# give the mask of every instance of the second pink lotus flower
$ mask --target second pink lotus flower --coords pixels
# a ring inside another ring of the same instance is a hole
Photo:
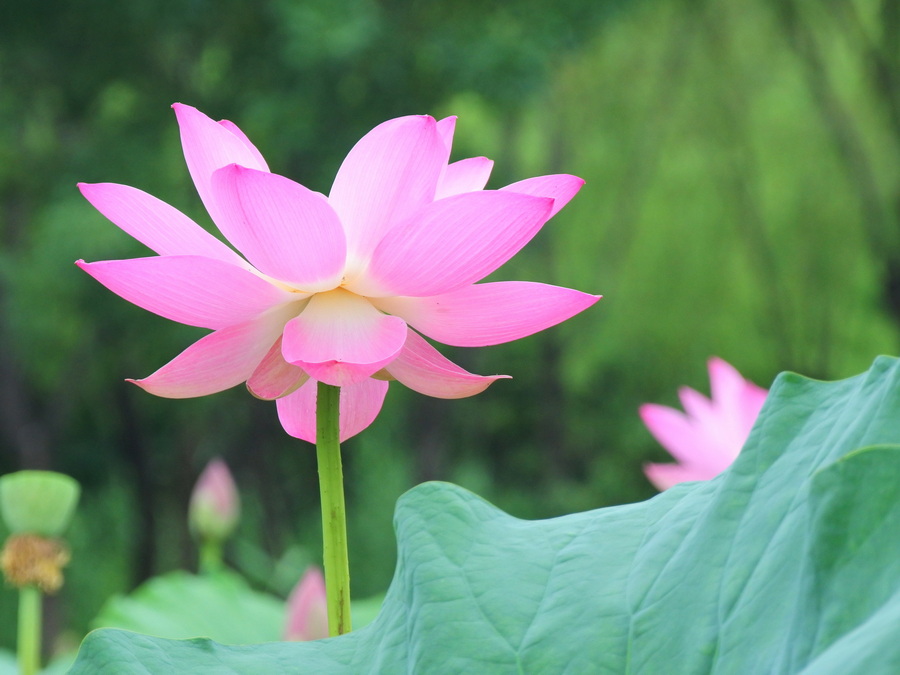
[[[711,358],[708,363],[711,391],[709,399],[689,387],[682,387],[678,393],[685,412],[657,404],[645,404],[640,407],[640,415],[653,436],[680,462],[676,464],[646,464],[645,475],[658,489],[663,490],[681,482],[711,479],[730,466],[742,449],[766,399],[767,391],[742,377],[734,367],[720,358]]]
[[[482,157],[448,163],[456,118],[404,117],[384,122],[361,139],[344,160],[327,197],[270,171],[260,152],[232,122],[216,122],[190,106],[175,104],[184,153],[195,187],[215,224],[240,255],[175,208],[135,188],[111,183],[79,185],[84,196],[115,224],[160,255],[151,257],[77,264],[112,291],[143,308],[178,322],[213,330],[160,369],[135,383],[154,395],[173,398],[204,396],[244,383],[256,397],[275,401],[286,432],[314,443],[316,380],[341,387],[341,440],[360,432],[378,416],[390,379],[431,397],[458,398],[476,395],[501,376],[473,375],[440,355],[422,336],[459,347],[487,346],[515,340],[566,320],[596,302],[599,297],[566,288],[527,282],[476,283],[510,259],[581,187],[583,180],[566,174],[531,178],[497,190],[484,190],[493,162]]]

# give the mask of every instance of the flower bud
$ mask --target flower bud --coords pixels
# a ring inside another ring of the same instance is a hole
[[[238,492],[230,471],[223,460],[216,458],[209,462],[197,481],[191,496],[189,508],[189,522],[192,530],[203,539],[223,541],[232,533],[236,526],[240,515],[240,501]]]
[[[321,571],[316,566],[310,566],[292,591],[287,602],[287,614],[283,639],[289,641],[309,641],[329,637],[326,589],[324,579]]]
[[[58,537],[69,524],[80,494],[80,486],[73,478],[60,473],[45,471],[20,471],[0,477],[0,513],[12,534],[33,534],[45,537]]]

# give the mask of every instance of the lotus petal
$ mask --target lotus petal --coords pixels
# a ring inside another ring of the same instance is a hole
[[[548,219],[560,211],[583,186],[584,180],[578,177],[566,174],[555,174],[526,179],[509,185],[500,190],[543,197],[548,197],[554,199],[554,204]]]
[[[350,385],[342,386],[339,406],[340,442],[343,442],[366,428],[374,421],[381,409],[388,387],[387,382],[369,378]],[[316,407],[317,381],[310,379],[295,392],[276,401],[279,418],[284,429],[290,435],[312,443],[316,443]]]
[[[217,204],[211,185],[212,176],[215,171],[230,164],[237,164],[262,171],[269,170],[264,162],[260,164],[260,155],[257,149],[248,146],[248,142],[243,134],[236,134],[226,125],[219,124],[193,107],[177,103],[172,106],[175,112],[180,129],[183,151],[189,171],[199,195],[214,222],[219,225],[223,218],[222,208]]]
[[[325,293],[313,295],[304,311],[285,326],[282,351],[286,361],[300,367],[315,379],[337,386],[346,386],[366,379],[390,362],[401,350],[406,339],[406,324],[402,319],[383,314],[373,307],[366,299],[341,289]]]
[[[340,222],[324,196],[280,175],[250,169],[232,164],[215,172],[212,179],[212,189],[217,202],[222,209],[219,226],[223,233],[259,270],[272,277],[307,292],[331,290],[340,284],[346,257],[346,241]]]
[[[755,422],[768,394],[767,390],[743,378],[736,368],[719,358],[712,357],[708,362],[711,393],[713,402],[732,422],[736,430],[745,438]]]
[[[231,121],[222,119],[217,123],[239,138],[245,145],[250,152],[254,157],[256,161],[256,166],[262,170],[270,171],[266,161],[260,152],[241,129]]]
[[[216,331],[205,336],[193,344],[167,364],[149,376],[139,380],[128,380],[155,395],[168,398],[188,398],[213,394],[240,384],[249,378],[280,333],[289,314],[282,309],[270,312],[263,317]]]
[[[220,260],[239,266],[249,268],[248,264],[231,249],[174,207],[140,190],[129,186],[111,183],[88,184],[79,182],[78,188],[86,199],[106,217],[124,231],[160,255],[199,255]]]
[[[444,357],[421,337],[410,329],[403,350],[385,369],[392,377],[407,387],[425,395],[438,398],[453,399],[469,397],[482,392],[497,379],[504,379],[510,377],[505,375],[485,376],[475,375],[465,370]]]
[[[655,404],[645,404],[639,407],[639,413],[644,423],[653,436],[679,461],[686,464],[704,464],[711,461],[720,454],[717,445],[702,433],[698,433],[690,418],[679,411],[668,407]],[[720,460],[721,468],[727,467],[733,457],[729,456]]]
[[[457,121],[457,116],[449,116],[436,122],[436,128],[441,139],[445,146],[448,158],[451,151],[455,128]]]
[[[709,480],[715,477],[720,471],[701,468],[694,465],[674,464],[661,464],[651,463],[644,465],[644,472],[652,484],[660,490],[666,490],[679,483],[692,481]]]
[[[481,279],[506,262],[532,238],[546,221],[553,204],[552,200],[510,192],[480,191],[455,195],[428,205],[413,218],[390,231],[376,249],[364,280],[347,286],[361,294],[372,297],[403,295],[422,297],[452,292]]]
[[[347,235],[348,260],[351,276],[360,272],[378,243],[393,226],[406,220],[434,198],[437,182],[449,154],[432,118],[427,116],[408,116],[382,123],[363,137],[351,150],[340,167],[329,195],[329,201],[339,216]]]
[[[454,292],[424,298],[410,297],[389,297],[372,299],[373,304],[381,310],[400,317],[423,334],[442,343],[454,346],[469,347],[494,345],[519,339],[550,327],[570,318],[595,303],[600,297],[561,287],[531,282],[494,282],[470,285]]]
[[[485,157],[475,157],[462,160],[449,164],[442,173],[438,184],[435,199],[440,199],[457,194],[482,190],[488,182],[493,166],[493,161]]]
[[[286,362],[282,355],[282,340],[280,336],[259,364],[247,381],[247,388],[255,397],[265,400],[274,400],[294,392],[309,379],[308,374],[300,368]]]
[[[250,320],[275,306],[302,300],[304,296],[284,290],[243,269],[216,259],[199,256],[157,256],[145,258],[104,261],[89,263],[79,260],[76,264],[110,290],[132,303],[166,318],[188,325],[209,328],[215,330]]]

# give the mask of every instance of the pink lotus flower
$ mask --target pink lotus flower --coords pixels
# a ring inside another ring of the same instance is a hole
[[[768,392],[742,377],[736,369],[721,359],[711,358],[708,363],[712,396],[710,400],[689,387],[679,389],[679,395],[686,414],[668,407],[654,404],[645,404],[640,407],[640,414],[646,426],[654,436],[680,463],[676,464],[647,464],[644,469],[646,476],[661,491],[681,482],[711,479],[727,468],[739,454],[758,416]]]
[[[203,537],[220,541],[226,539],[232,532],[237,524],[240,514],[240,500],[238,491],[231,474],[225,462],[218,457],[209,462],[195,484],[189,503],[189,522],[192,529]]]
[[[309,641],[329,637],[329,632],[325,581],[321,571],[318,567],[310,566],[292,591],[288,599],[286,621],[282,640],[291,641]]]
[[[448,163],[456,118],[402,117],[379,125],[360,140],[345,159],[327,197],[270,171],[264,159],[243,133],[229,121],[216,122],[190,106],[174,104],[186,161],[198,193],[216,226],[244,258],[176,209],[136,188],[115,184],[79,184],[82,194],[111,221],[160,255],[153,257],[77,264],[109,289],[133,303],[172,320],[213,330],[152,375],[134,382],[154,395],[176,398],[210,395],[244,382],[256,397],[276,401],[280,419],[287,433],[314,443],[316,380],[342,387],[340,418],[342,441],[367,427],[379,413],[390,379],[431,397],[458,398],[476,395],[501,376],[475,376],[446,359],[418,333],[452,346],[487,346],[518,339],[563,321],[593,304],[599,297],[569,289],[529,282],[476,283],[512,257],[581,187],[583,180],[566,174],[527,179],[498,190],[484,190],[493,162],[482,157]]]

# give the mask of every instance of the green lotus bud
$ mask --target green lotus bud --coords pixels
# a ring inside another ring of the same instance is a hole
[[[0,513],[12,534],[34,534],[46,537],[58,537],[69,524],[80,494],[80,487],[77,481],[67,475],[46,471],[20,471],[0,476]]]

